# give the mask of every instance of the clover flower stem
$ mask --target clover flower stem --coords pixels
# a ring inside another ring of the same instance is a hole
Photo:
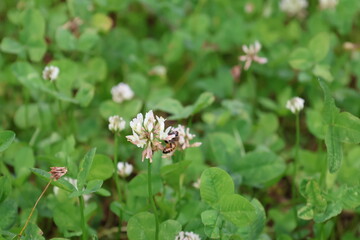
[[[82,194],[80,197],[79,195],[80,211],[81,211],[80,215],[81,219],[82,235],[82,240],[86,240],[88,239],[87,234],[87,228],[85,218],[84,207],[85,209],[84,199]]]
[[[25,223],[25,224],[18,235],[18,238],[22,238],[21,237],[27,226],[33,214],[36,207],[40,200],[43,196],[46,191],[50,185],[53,179],[51,178],[47,184],[39,197],[35,203]]]
[[[152,165],[149,160],[148,163],[148,186],[149,200],[155,216],[155,225],[155,240],[158,240],[159,226],[159,221],[157,212],[155,204],[153,197],[152,188],[152,180],[151,182],[152,177],[151,176]]]
[[[113,161],[114,159],[114,165],[115,171],[113,175],[114,180],[116,187],[118,198],[119,203],[121,203],[121,192],[120,183],[117,171],[118,153],[119,138],[117,133],[115,131],[114,138],[114,156]],[[120,239],[122,223],[122,213],[120,209],[119,212],[119,227],[118,225],[119,231],[119,236],[118,234],[119,239]]]
[[[295,114],[296,118],[296,136],[295,149],[294,166],[293,177],[292,196],[295,202],[296,202],[297,198],[296,179],[297,175],[297,171],[299,158],[300,132],[300,127],[299,112],[298,112]]]

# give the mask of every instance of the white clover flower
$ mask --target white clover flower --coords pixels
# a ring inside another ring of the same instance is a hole
[[[331,9],[335,8],[339,1],[337,0],[319,0],[320,2],[319,1],[320,5],[320,9]]]
[[[194,188],[199,189],[200,189],[201,181],[200,177],[199,179],[198,177],[197,181],[195,181],[192,185]]]
[[[60,72],[60,69],[58,67],[54,66],[46,66],[43,71],[42,74],[43,79],[46,80],[55,81],[57,79]]]
[[[307,8],[308,4],[307,0],[281,0],[280,5],[280,9],[284,12],[291,16],[297,15],[301,13]]]
[[[258,52],[259,52],[261,48],[261,44],[257,41],[253,44],[249,45],[249,47],[245,45],[242,46],[243,50],[246,54],[239,57],[239,60],[245,62],[245,64],[244,69],[247,70],[250,68],[252,61],[259,62],[257,63],[263,64],[267,63],[267,58],[261,57],[258,56]]]
[[[125,129],[126,122],[123,118],[118,116],[119,115],[113,115],[115,116],[110,116],[108,120],[109,120],[109,124],[108,127],[110,131],[115,132],[119,132]]]
[[[187,148],[194,147],[198,147],[202,144],[201,142],[197,142],[190,144],[190,142],[195,136],[195,135],[190,133],[190,128],[186,128],[182,125],[178,125],[178,127],[173,129],[172,131],[177,131],[178,133],[178,139],[179,147],[183,150]]]
[[[154,67],[149,71],[149,75],[157,76],[161,77],[165,77],[167,73],[167,70],[165,66],[159,65]]]
[[[129,100],[133,98],[134,94],[134,93],[131,88],[127,84],[123,83],[119,83],[119,84],[113,87],[112,86],[111,92],[113,101],[117,103],[120,103],[124,101],[125,100]]]
[[[68,177],[64,177],[65,181],[66,180],[71,184],[77,189],[77,179],[75,179]],[[84,201],[87,202],[89,201],[92,196],[92,194],[84,194],[83,197],[84,197]],[[60,190],[58,187],[54,186],[53,190],[55,195],[58,195],[59,194],[59,190]]]
[[[181,231],[175,238],[175,240],[201,240],[200,236],[192,232],[187,232]]]
[[[286,108],[290,110],[291,112],[295,114],[299,112],[304,108],[304,104],[305,100],[299,97],[295,97],[287,101],[286,106]]]
[[[126,162],[125,163],[123,162],[118,162],[117,166],[118,172],[119,175],[124,178],[128,176],[132,173],[133,170],[133,166],[130,164]]]
[[[160,141],[166,140],[169,134],[171,127],[165,128],[165,119],[161,117],[155,116],[154,115],[152,110],[145,114],[145,120],[140,112],[130,123],[130,126],[133,134],[126,136],[127,140],[134,144],[140,148],[144,148],[142,155],[142,162],[145,158],[152,162],[152,156],[155,151],[164,149],[163,148]]]

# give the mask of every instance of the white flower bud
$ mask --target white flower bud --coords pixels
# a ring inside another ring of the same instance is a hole
[[[55,66],[46,66],[43,71],[42,74],[43,79],[46,80],[55,81],[57,79],[60,72],[59,68]]]
[[[126,122],[123,118],[116,115],[114,116],[109,117],[109,123],[108,127],[110,131],[115,132],[119,132],[125,129]]]
[[[128,176],[132,173],[133,169],[133,166],[130,164],[126,162],[125,163],[123,162],[118,162],[117,166],[118,174],[122,177],[124,178]]]
[[[308,5],[308,4],[307,0],[281,0],[280,5],[280,9],[284,12],[291,16],[293,16],[301,13]]]
[[[286,108],[290,110],[291,112],[295,114],[295,113],[299,112],[304,108],[304,104],[305,100],[299,97],[295,97],[287,101],[286,106]]]
[[[176,236],[175,240],[201,240],[200,236],[192,232],[186,232],[182,231]]]
[[[134,94],[131,88],[127,84],[123,83],[119,83],[119,84],[113,87],[112,86],[111,92],[113,101],[119,103],[123,102],[125,100],[129,100],[133,98]]]

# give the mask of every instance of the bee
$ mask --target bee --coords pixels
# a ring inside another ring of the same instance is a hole
[[[179,138],[178,137],[178,132],[176,131],[170,131],[168,135],[173,137],[169,140],[165,140],[166,145],[163,150],[163,153],[166,154],[172,153],[176,148],[178,143]]]

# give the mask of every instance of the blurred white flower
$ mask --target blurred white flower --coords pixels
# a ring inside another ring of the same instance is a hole
[[[57,79],[60,72],[60,69],[58,67],[54,66],[46,66],[43,71],[42,74],[43,79],[46,80],[55,81]]]
[[[296,113],[301,111],[304,107],[304,104],[305,100],[299,97],[295,97],[287,101],[286,106],[286,108],[290,110],[292,113],[296,114]]]
[[[126,122],[123,118],[118,116],[119,115],[114,115],[116,116],[110,116],[109,119],[109,123],[108,127],[110,131],[115,132],[119,132],[125,129]]]
[[[113,87],[112,86],[111,92],[113,101],[119,103],[123,102],[125,100],[129,100],[133,98],[134,94],[134,93],[131,88],[127,84],[123,83],[119,83],[119,84]]]
[[[199,178],[198,177],[197,181],[194,182],[192,186],[197,189],[200,189],[201,179]]]
[[[337,0],[319,0],[320,2],[320,9],[330,9],[335,8],[339,1]]]
[[[252,61],[259,62],[257,63],[263,64],[267,63],[267,58],[261,57],[258,56],[258,52],[259,52],[261,48],[261,44],[257,41],[253,44],[249,45],[249,47],[245,45],[242,46],[243,50],[244,51],[246,55],[243,55],[239,57],[239,60],[245,62],[245,64],[244,69],[247,70],[250,68]]]
[[[167,70],[165,66],[159,65],[154,67],[149,71],[149,75],[157,76],[161,77],[165,77],[167,73]]]
[[[253,3],[251,2],[247,2],[244,7],[245,12],[248,14],[250,14],[254,12],[255,7]]]
[[[154,151],[160,150],[164,149],[163,148],[160,142],[167,139],[171,127],[165,128],[165,119],[161,117],[155,116],[154,115],[152,110],[145,114],[145,120],[140,112],[130,123],[130,126],[133,134],[126,136],[127,140],[136,145],[137,147],[144,148],[142,155],[142,162],[145,158],[150,160],[152,163],[152,156]]]
[[[298,15],[296,14],[301,14],[306,7],[307,9],[308,4],[307,0],[281,0],[280,5],[280,9],[284,12],[291,16]]]
[[[175,240],[201,240],[200,236],[192,232],[186,232],[182,231],[176,236]]]
[[[75,179],[68,177],[64,177],[64,180],[66,180],[70,183],[77,189],[77,179]],[[92,194],[84,194],[83,197],[84,197],[84,201],[87,202],[92,196]],[[59,194],[59,190],[60,190],[58,187],[54,186],[53,190],[55,195],[58,195]]]
[[[133,170],[133,166],[130,164],[126,162],[125,163],[123,162],[118,162],[117,166],[118,172],[119,175],[124,178],[128,176],[132,173]]]

